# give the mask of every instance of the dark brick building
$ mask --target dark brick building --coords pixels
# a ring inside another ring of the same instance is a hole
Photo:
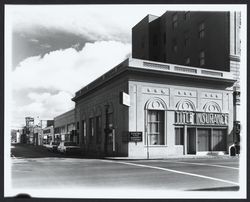
[[[132,57],[141,59],[190,66],[226,71],[230,71],[230,62],[229,58],[230,52],[230,12],[195,12],[167,11],[160,17],[149,15],[144,18],[136,25],[132,28]]]

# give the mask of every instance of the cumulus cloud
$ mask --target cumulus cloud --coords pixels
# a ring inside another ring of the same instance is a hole
[[[35,5],[25,6],[12,6],[12,13],[13,27],[15,31],[38,35],[43,32],[36,32],[41,29],[54,30],[59,30],[80,35],[91,40],[117,40],[125,42],[130,42],[131,38],[131,28],[144,17],[148,14],[161,15],[170,7],[165,6],[149,5],[122,5],[124,6],[116,5],[69,5],[65,6],[61,5],[54,6],[50,5],[41,5],[37,6]]]
[[[73,95],[80,87],[87,84],[113,67],[124,60],[126,55],[130,53],[131,48],[130,44],[125,44],[120,42],[110,41],[105,41],[103,42],[87,43],[83,49],[78,52],[73,48],[62,50],[53,51],[48,54],[44,55],[44,57],[38,56],[28,58],[21,62],[19,66],[12,72],[13,83],[14,89],[33,88],[48,88],[61,91],[67,91]]]
[[[17,100],[13,107],[15,116],[27,116],[52,118],[73,108],[75,104],[71,100],[77,90],[94,80],[124,60],[130,53],[132,45],[119,42],[111,41],[100,41],[102,42],[87,43],[82,50],[77,51],[73,48],[69,48],[64,50],[59,50],[48,53],[42,57],[40,56],[30,57],[22,61],[18,67],[13,70],[11,74],[13,91],[21,91],[26,89],[30,89],[30,92],[26,95],[30,102],[25,105],[18,105]],[[45,89],[45,92],[38,93],[36,89]]]

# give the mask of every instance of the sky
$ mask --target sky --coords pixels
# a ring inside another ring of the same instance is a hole
[[[11,127],[14,128],[22,127],[25,123],[25,117],[30,116],[35,118],[35,122],[42,120],[51,119],[65,112],[74,108],[74,102],[70,99],[74,97],[75,92],[124,60],[131,55],[131,31],[132,27],[148,14],[161,16],[167,9],[160,6],[115,6],[95,5],[91,6],[81,5],[17,5],[6,7],[7,18],[11,31],[11,43],[8,47],[11,53],[11,77]]]
[[[52,119],[61,114],[74,108],[74,103],[71,99],[77,91],[121,62],[131,55],[131,39],[132,27],[149,14],[160,16],[168,10],[191,10],[190,6],[150,5],[7,5],[5,9],[6,16],[5,20],[9,31],[6,35],[10,42],[7,45],[6,52],[10,54],[10,62],[7,66],[10,70],[9,78],[11,85],[11,99],[10,103],[11,123],[11,128],[18,128],[24,125],[26,116],[34,117],[35,121]],[[200,6],[196,7],[192,6],[192,10],[201,10]],[[219,6],[213,7],[217,9]]]

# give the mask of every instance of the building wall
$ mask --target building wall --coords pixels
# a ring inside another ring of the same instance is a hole
[[[108,83],[104,85],[102,85],[97,89],[86,95],[81,99],[76,101],[75,110],[76,108],[76,122],[79,122],[80,145],[84,154],[99,156],[105,155],[105,150],[108,156],[116,155],[117,156],[127,156],[128,153],[127,142],[124,143],[124,137],[127,138],[128,112],[128,108],[124,106],[119,103],[119,98],[120,92],[128,92],[128,88],[127,79],[125,75]],[[106,109],[105,105],[109,104],[108,105],[108,113],[113,113],[113,119],[112,119],[115,137],[115,151],[113,151],[113,145],[111,142],[107,147],[107,152],[105,149],[105,140],[107,140],[104,130],[106,126]],[[94,124],[96,124],[96,117],[101,116],[101,131],[97,134],[96,127],[94,130],[94,134],[95,135],[91,136],[90,122],[90,118],[94,118]],[[86,135],[84,138],[84,125],[83,120],[86,124]],[[98,134],[100,137],[100,141],[97,140]]]
[[[49,126],[47,127],[46,127],[42,129],[43,137],[43,144],[50,144],[50,142],[54,142],[55,141],[54,130],[54,126]]]
[[[75,124],[75,109],[73,109],[58,116],[54,118],[55,137],[55,140],[58,141],[70,141],[77,142],[77,138],[75,133],[74,135],[72,132],[73,131],[76,129]]]
[[[169,63],[192,66],[195,67],[200,67],[199,60],[199,54],[201,50],[205,50],[205,65],[201,68],[215,69],[225,71],[229,71],[229,62],[228,58],[229,54],[229,12],[190,12],[190,17],[185,20],[185,12],[180,12],[168,11],[160,17],[148,23],[144,20],[137,24],[132,30],[132,41],[137,43],[132,43],[132,57],[136,58]],[[205,37],[202,39],[199,38],[199,29],[198,27],[201,22],[205,22]],[[139,45],[143,43],[144,35],[148,36],[146,40],[149,38],[149,46],[145,46],[144,49]],[[177,27],[173,30],[173,23],[172,19],[175,12],[177,15]],[[177,51],[173,51],[173,44],[176,40],[177,47]],[[188,46],[185,46],[185,35],[189,38]],[[190,56],[190,63],[186,64],[186,58]],[[149,52],[149,54],[145,56],[144,52]],[[147,34],[148,27],[150,28]]]
[[[129,108],[129,131],[141,131],[143,139],[142,142],[129,142],[129,148],[128,157],[140,157],[144,158],[147,157],[147,149],[149,150],[149,158],[158,157],[164,157],[174,155],[184,155],[184,146],[180,145],[175,145],[175,112],[177,109],[177,105],[182,99],[194,104],[195,111],[202,112],[205,104],[209,102],[215,102],[222,109],[221,113],[229,113],[229,118],[227,136],[227,147],[232,144],[233,140],[232,132],[233,126],[233,114],[232,110],[233,98],[232,91],[213,88],[211,86],[203,87],[205,86],[199,88],[197,83],[189,83],[181,82],[182,85],[177,85],[165,84],[161,82],[157,83],[157,79],[153,82],[140,81],[129,81],[129,90],[131,105]],[[165,121],[166,137],[166,145],[154,145],[147,147],[146,138],[146,112],[145,108],[148,102],[153,99],[162,100],[166,105]]]

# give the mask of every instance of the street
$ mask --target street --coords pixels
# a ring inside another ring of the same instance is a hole
[[[115,187],[124,188],[131,188],[169,190],[194,191],[202,190],[237,191],[239,188],[239,159],[235,157],[195,158],[142,160],[121,160],[99,159],[88,159],[80,157],[64,156],[60,154],[50,152],[43,148],[37,149],[33,146],[21,145],[15,145],[12,149],[12,177],[12,184],[13,188],[28,188],[32,187],[41,188],[64,188],[73,187],[104,188],[111,188]],[[37,152],[31,152],[32,150]]]

